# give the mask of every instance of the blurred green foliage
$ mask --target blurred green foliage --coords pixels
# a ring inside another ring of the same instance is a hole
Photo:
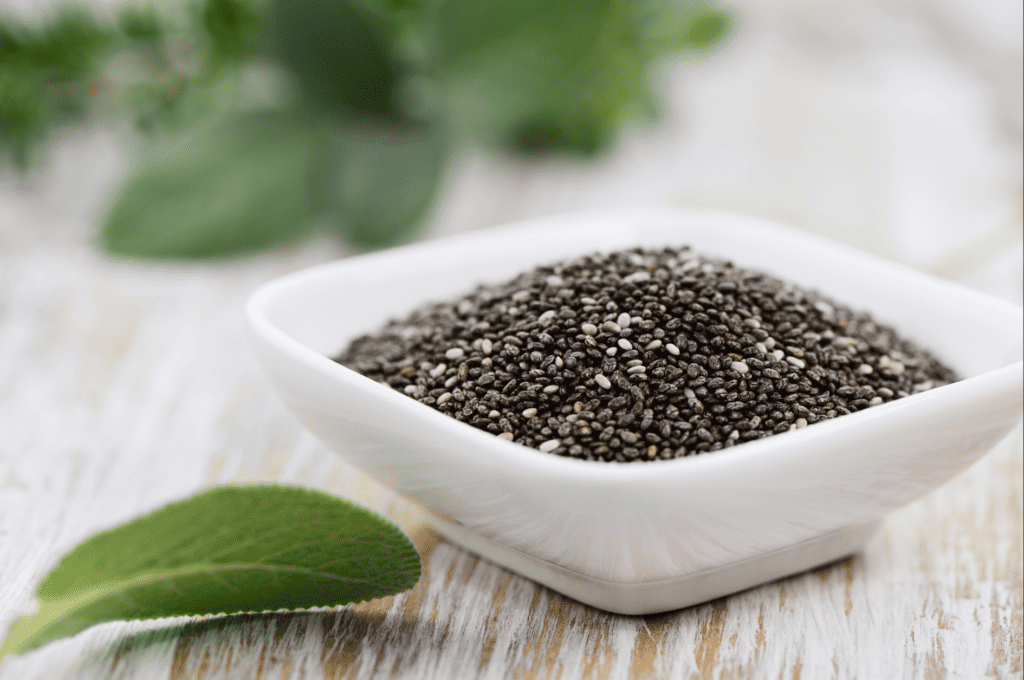
[[[282,111],[262,111],[237,115],[230,120],[210,127],[194,129],[153,153],[138,173],[130,180],[112,211],[100,237],[101,245],[111,252],[153,257],[206,257],[261,248],[300,234],[307,225],[313,202],[311,175],[318,142],[315,132],[298,118]],[[192,216],[201,216],[203,226],[197,227]]]
[[[0,139],[18,166],[23,168],[28,162],[32,147],[44,139],[51,128],[67,120],[81,117],[87,109],[97,86],[94,76],[102,60],[109,52],[114,39],[113,32],[103,27],[83,10],[65,9],[44,26],[31,27],[7,21],[0,23]]]
[[[90,118],[130,117],[151,142],[144,147],[150,155],[114,202],[98,242],[111,253],[151,257],[219,256],[264,247],[324,224],[360,247],[381,247],[409,237],[431,203],[455,150],[471,143],[523,153],[557,152],[590,155],[606,149],[626,122],[654,115],[658,101],[651,83],[652,66],[672,53],[705,49],[728,32],[729,16],[710,0],[196,0],[181,6],[130,4],[112,21],[103,21],[81,9],[65,9],[34,23],[0,16],[0,150],[16,168],[24,169],[60,126]]]

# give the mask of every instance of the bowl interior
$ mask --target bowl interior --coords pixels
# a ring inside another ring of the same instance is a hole
[[[636,209],[538,220],[513,229],[494,229],[443,241],[429,242],[325,265],[280,280],[275,291],[263,297],[262,310],[270,324],[300,344],[323,356],[334,357],[355,337],[370,332],[428,302],[450,299],[473,289],[477,284],[502,282],[531,267],[574,256],[637,246],[690,245],[697,253],[730,259],[738,266],[759,270],[819,291],[844,304],[866,312],[937,355],[966,378],[976,376],[1020,361],[1023,347],[1020,309],[957,284],[952,284],[829,241],[751,217],[717,212],[696,212],[666,209]]]

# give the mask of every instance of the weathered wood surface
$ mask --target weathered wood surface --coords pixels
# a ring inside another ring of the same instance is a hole
[[[9,661],[0,671],[3,680],[70,678],[240,679],[245,678],[741,678],[1021,677],[1022,663],[1022,460],[1020,433],[946,487],[893,514],[863,554],[828,567],[694,608],[652,617],[617,617],[580,605],[445,543],[422,524],[414,510],[325,450],[292,420],[264,382],[244,343],[240,309],[250,290],[271,277],[341,254],[322,242],[237,263],[181,267],[142,267],[105,261],[76,239],[66,246],[0,229],[0,599],[0,627],[32,608],[31,590],[63,552],[94,532],[213,484],[259,480],[306,484],[350,497],[396,518],[415,538],[426,560],[421,583],[407,595],[328,611],[169,621],[106,624]]]

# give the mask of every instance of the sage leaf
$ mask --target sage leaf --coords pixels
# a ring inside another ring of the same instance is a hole
[[[326,181],[326,202],[336,230],[348,241],[363,247],[374,248],[391,245],[410,236],[430,205],[446,167],[449,155],[449,143],[445,135],[434,127],[350,126],[339,130],[331,139],[330,169]]]
[[[586,154],[605,148],[624,122],[654,110],[654,94],[649,78],[652,62],[679,47],[702,47],[714,40],[723,13],[701,0],[638,0],[632,3],[615,0],[579,0],[555,3],[548,0],[438,0],[436,11],[425,14],[432,58],[428,72],[450,124],[483,142],[526,150],[566,149]],[[716,20],[704,19],[710,12]]]
[[[92,537],[67,554],[38,587],[39,611],[14,622],[0,651],[0,660],[7,654],[25,652],[58,638],[72,636],[95,624],[107,621],[341,605],[401,592],[413,586],[420,577],[420,558],[410,540],[389,521],[348,501],[311,489],[276,485],[216,487]]]
[[[603,144],[629,104],[642,97],[643,74],[638,55],[639,35],[631,21],[629,4],[607,0],[582,0],[575,2],[476,0],[442,0],[433,16],[432,75],[448,114],[459,128],[488,143],[533,148],[564,147],[592,151]]]
[[[328,110],[347,115],[388,118],[397,114],[395,92],[401,73],[401,67],[388,44],[383,23],[360,3],[349,0],[275,0],[269,7],[266,24],[268,49],[292,72],[306,97]]]
[[[245,58],[251,53],[262,18],[256,4],[251,0],[206,0],[200,13],[201,23],[208,40],[208,60],[215,64],[234,64]]]
[[[641,47],[648,59],[656,59],[665,57],[681,50],[688,51],[705,49],[721,38],[729,30],[731,18],[725,9],[705,0],[642,0],[636,4],[643,39]]]
[[[298,117],[285,111],[263,111],[239,115],[219,124],[196,131],[154,154],[147,165],[129,182],[112,209],[98,240],[111,253],[130,256],[161,257],[203,257],[222,256],[262,248],[297,236],[307,229],[312,208],[311,177],[319,149],[317,132]]]

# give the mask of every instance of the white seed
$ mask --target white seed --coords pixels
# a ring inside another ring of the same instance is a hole
[[[902,363],[894,360],[887,355],[883,355],[879,360],[879,365],[884,369],[889,370],[898,375],[903,373],[906,370]]]
[[[795,422],[795,427],[798,428],[802,428],[807,426],[808,425],[808,421],[804,418],[800,417],[802,418],[798,418]]]
[[[623,282],[628,283],[635,283],[644,282],[650,280],[651,276],[649,272],[645,271],[638,271],[623,278]]]
[[[611,382],[607,377],[602,374],[597,374],[594,379],[597,384],[604,389],[611,389]]]
[[[675,356],[679,356],[680,352],[679,348],[675,345],[671,343],[665,345],[668,352]]]
[[[773,349],[776,343],[777,342],[773,339],[775,338],[768,337],[763,341],[765,345],[769,350]]]
[[[447,369],[447,365],[443,363],[439,364],[429,373],[432,378],[437,378],[444,374]]]
[[[491,410],[488,414],[488,418],[494,419],[499,418],[501,414],[499,411],[495,410]]]
[[[560,356],[556,356],[554,362],[554,363],[557,368],[561,368],[564,366],[564,362],[562,358]]]
[[[404,392],[408,395],[415,395],[421,390],[420,386],[416,385],[409,385],[404,388]]]
[[[538,446],[539,450],[546,453],[550,453],[559,447],[561,443],[559,439],[553,439],[544,442]]]
[[[538,318],[539,323],[547,325],[555,318],[556,314],[554,310],[548,310],[540,315]]]
[[[643,361],[639,359],[634,359],[626,362],[626,364],[627,368],[631,368],[631,367],[643,365]]]
[[[618,348],[616,347],[611,347],[606,350],[606,354],[609,356],[614,356],[617,354]]]
[[[549,385],[543,388],[543,392],[546,394],[552,394],[558,392],[560,386],[556,385]]]
[[[753,318],[747,318],[744,322],[746,325],[754,329],[758,329],[762,326],[759,321]]]
[[[504,432],[497,435],[498,437],[507,441],[513,441],[513,434],[508,432]]]
[[[688,399],[693,399],[697,398],[695,393],[692,389],[688,388],[684,388],[684,396]]]
[[[452,399],[452,395],[450,392],[446,392],[442,394],[437,398],[437,404],[441,405],[448,402]]]
[[[446,358],[450,360],[456,360],[464,356],[464,350],[458,347],[449,348],[445,353]]]
[[[583,297],[579,299],[583,304],[588,305],[594,305],[598,304],[598,301],[590,297]]]
[[[460,380],[458,375],[455,375],[446,380],[444,384],[445,389],[449,389],[456,385]]]
[[[873,373],[873,368],[869,364],[863,363],[857,367],[857,373],[864,375],[868,375]]]
[[[557,275],[551,275],[546,278],[546,285],[553,287],[560,287],[564,285],[564,279]]]
[[[581,327],[582,332],[586,334],[591,336],[596,335],[598,331],[597,327],[592,324],[584,323]]]
[[[874,396],[869,402],[869,406],[875,406],[880,405],[885,402],[884,401],[881,396]]]
[[[647,351],[654,350],[660,348],[662,344],[661,340],[655,339],[646,345],[644,349]]]
[[[767,354],[768,350],[765,344],[763,343],[759,342],[755,344],[756,349],[762,354]]]
[[[491,340],[485,338],[481,342],[481,350],[485,355],[489,355],[493,349],[493,344]]]
[[[620,332],[622,329],[620,325],[612,321],[606,321],[603,325],[603,329],[613,332]]]
[[[464,300],[458,303],[457,308],[458,313],[462,315],[468,315],[472,311],[474,307],[473,303],[469,300]]]
[[[773,350],[772,355],[776,360],[781,361],[785,358],[785,353],[781,350]]]
[[[632,375],[644,373],[646,372],[646,367],[641,365],[637,366],[634,366],[627,369],[627,373]]]
[[[493,364],[492,359],[489,357],[485,357],[485,358],[481,360],[481,365],[487,367],[491,367]]]
[[[535,417],[538,412],[536,408],[526,408],[522,413],[523,418],[531,418]]]
[[[620,338],[617,343],[620,348],[627,351],[632,349],[632,345],[629,341],[624,338]]]
[[[733,440],[738,439],[740,435],[740,434],[739,430],[734,430],[728,435],[728,439]]]
[[[749,371],[749,367],[745,363],[741,361],[731,363],[731,370],[735,371],[739,373],[746,373]]]
[[[522,302],[526,300],[531,296],[531,292],[528,290],[522,290],[512,294],[511,299],[515,302]]]
[[[631,319],[630,315],[626,313],[621,313],[616,320],[617,323],[621,328],[625,328],[629,327]]]
[[[801,369],[805,368],[806,365],[804,361],[795,357],[787,357],[786,361],[795,367]]]

